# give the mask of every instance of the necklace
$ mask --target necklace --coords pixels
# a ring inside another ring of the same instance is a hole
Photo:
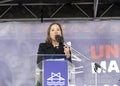
[[[57,45],[55,46],[53,47],[57,49],[60,47]]]

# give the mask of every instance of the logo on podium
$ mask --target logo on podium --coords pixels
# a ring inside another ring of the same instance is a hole
[[[47,80],[47,85],[50,86],[61,86],[65,85],[65,79],[62,77],[60,71],[59,73],[55,73],[51,72],[51,78],[50,76]]]
[[[44,61],[44,86],[68,86],[68,65],[66,61]]]

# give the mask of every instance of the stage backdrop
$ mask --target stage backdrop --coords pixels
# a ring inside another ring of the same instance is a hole
[[[77,60],[73,58],[75,58],[76,57],[71,58],[73,59],[73,64],[74,64],[76,68],[76,72],[74,73],[76,76],[76,86],[120,86],[120,38],[120,21],[116,21],[113,20],[109,21],[65,21],[59,22],[62,26],[66,43],[71,42],[72,47],[77,50],[79,54],[72,50],[72,54],[75,54],[77,58],[81,58]],[[39,43],[44,42],[47,32],[48,26],[53,22],[43,22],[45,23],[37,22],[1,22],[0,25],[0,86],[34,86],[35,84],[35,77],[36,59],[37,59],[36,54],[38,49]],[[94,63],[97,63],[98,68],[94,67]]]

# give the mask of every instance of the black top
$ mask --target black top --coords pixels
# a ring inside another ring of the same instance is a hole
[[[45,43],[40,43],[39,46],[38,51],[37,55],[38,53],[37,60],[37,64],[43,60],[43,57],[39,55],[42,54],[65,54],[64,51],[64,46],[61,42],[59,46],[55,47],[51,44]],[[67,59],[71,62],[71,58]]]

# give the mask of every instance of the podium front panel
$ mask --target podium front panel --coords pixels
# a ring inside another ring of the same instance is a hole
[[[57,62],[57,60],[49,61],[45,60],[44,63],[44,81],[43,79],[44,86],[68,86],[68,65],[67,61],[62,61],[58,60]]]

